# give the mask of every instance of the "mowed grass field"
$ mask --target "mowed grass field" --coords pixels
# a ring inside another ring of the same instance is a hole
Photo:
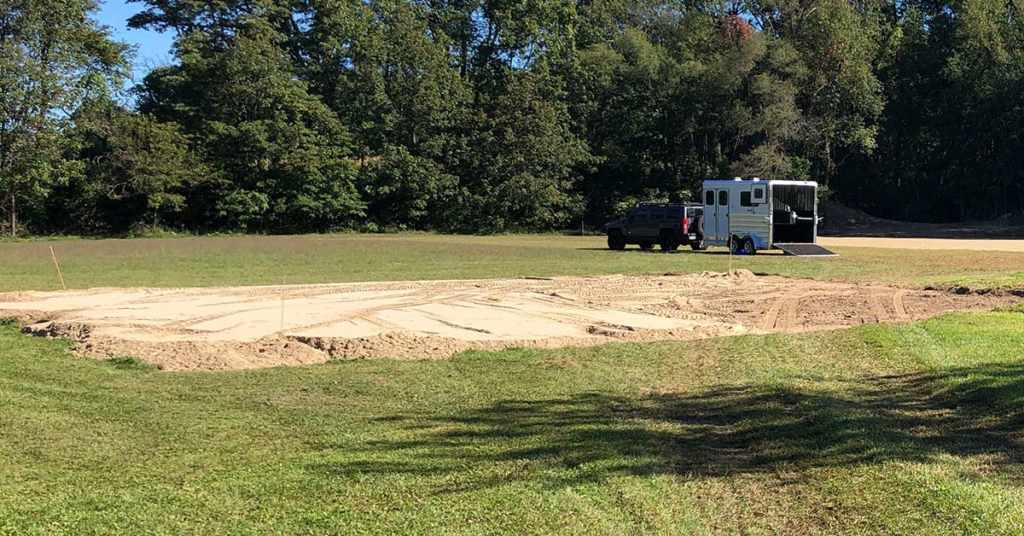
[[[72,357],[63,341],[25,337],[11,323],[0,328],[0,534],[269,534],[1004,534],[1024,534],[1024,307],[987,313],[953,314],[922,322],[797,335],[748,336],[654,344],[615,344],[592,348],[464,353],[448,361],[349,361],[306,367],[226,372],[165,373],[128,358],[99,362]],[[727,256],[601,251],[599,238],[533,237],[347,236],[182,239],[155,241],[67,241],[0,244],[0,285],[4,290],[53,289],[49,244],[61,254],[70,286],[174,286],[716,270],[727,268]],[[735,260],[735,266],[769,273],[906,284],[1020,285],[1021,255],[848,249],[839,259],[795,259],[769,255]]]
[[[49,248],[54,247],[69,288],[144,286],[164,287],[320,283],[387,280],[450,279],[625,273],[725,271],[731,266],[763,273],[860,282],[883,282],[914,286],[964,284],[981,287],[1024,287],[1024,254],[1004,252],[940,251],[906,251],[889,249],[837,248],[841,257],[825,259],[791,258],[770,251],[751,258],[730,257],[724,249],[698,254],[685,249],[675,253],[643,252],[635,248],[620,252],[607,251],[603,237],[550,235],[454,236],[422,234],[376,235],[341,234],[337,235],[217,237],[117,240],[67,240],[0,243],[0,292],[16,290],[52,290],[60,288]]]

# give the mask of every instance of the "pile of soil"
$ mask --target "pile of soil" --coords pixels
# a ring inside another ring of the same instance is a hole
[[[835,236],[890,237],[923,238],[1024,238],[1024,225],[1020,222],[1024,215],[1015,216],[1007,215],[992,221],[953,223],[928,223],[896,221],[873,216],[862,211],[833,201],[822,201],[819,206],[820,215],[824,218],[819,230],[822,235]]]

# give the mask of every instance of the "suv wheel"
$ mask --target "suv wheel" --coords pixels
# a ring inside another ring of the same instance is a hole
[[[679,243],[673,235],[671,231],[666,230],[661,232],[659,243],[662,251],[667,252],[675,251],[679,248]]]
[[[620,251],[625,249],[626,243],[624,237],[618,232],[614,232],[609,234],[607,240],[608,248],[612,250],[616,250]]]
[[[639,245],[640,249],[645,250],[645,251],[650,250],[653,248],[653,244],[650,242],[640,242]]]

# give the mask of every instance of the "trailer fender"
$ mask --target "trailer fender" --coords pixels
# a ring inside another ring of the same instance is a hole
[[[755,246],[758,250],[763,250],[770,249],[771,245],[767,238],[757,234],[754,234],[749,236],[753,242]]]

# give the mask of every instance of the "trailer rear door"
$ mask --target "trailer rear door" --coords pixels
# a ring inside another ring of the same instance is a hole
[[[726,189],[720,189],[716,191],[717,199],[717,203],[715,208],[716,220],[716,230],[717,240],[722,241],[728,240],[730,231],[730,192]]]
[[[705,199],[704,199],[703,222],[705,240],[710,241],[714,241],[718,239],[717,226],[717,212],[716,208],[717,202],[717,191],[712,189],[706,189],[704,193]]]

